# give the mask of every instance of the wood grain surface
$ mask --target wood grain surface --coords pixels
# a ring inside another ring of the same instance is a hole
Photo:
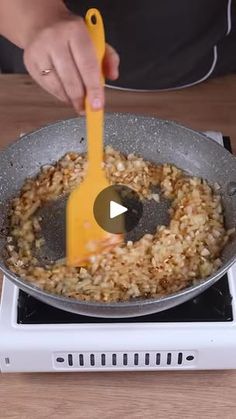
[[[193,372],[98,373],[38,374],[0,374],[0,419],[39,419],[78,418],[89,419],[102,418],[106,419],[163,418],[173,419],[188,418],[215,418],[236,419],[236,371],[197,371]],[[136,93],[107,90],[107,111],[132,112],[156,116],[166,119],[172,119],[198,130],[218,130],[231,137],[234,151],[236,153],[236,76],[229,76],[187,89],[173,92],[151,93]],[[38,87],[27,76],[4,75],[0,77],[0,147],[9,144],[23,132],[27,132],[54,121],[74,116],[74,112],[71,108],[59,103]]]

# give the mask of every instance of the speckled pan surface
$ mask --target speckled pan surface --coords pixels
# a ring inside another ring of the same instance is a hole
[[[105,143],[109,144],[127,154],[132,152],[142,156],[146,159],[156,163],[172,163],[194,175],[200,176],[212,183],[216,182],[221,186],[221,190],[225,212],[226,224],[228,228],[236,227],[236,194],[230,195],[230,186],[232,182],[236,182],[236,158],[212,140],[201,134],[184,127],[173,122],[160,120],[156,118],[124,114],[107,114],[105,124]],[[0,230],[4,229],[7,210],[7,203],[18,191],[26,178],[35,175],[43,164],[53,163],[69,151],[86,152],[86,141],[85,122],[83,118],[58,122],[26,135],[0,153]],[[108,304],[82,302],[49,294],[22,280],[9,272],[4,263],[3,250],[5,242],[5,235],[0,232],[0,267],[14,283],[30,294],[47,303],[65,310],[82,314],[101,317],[131,317],[161,311],[182,303],[203,291],[211,285],[223,275],[236,259],[236,236],[226,247],[223,254],[223,266],[217,273],[198,285],[161,299],[154,299]]]

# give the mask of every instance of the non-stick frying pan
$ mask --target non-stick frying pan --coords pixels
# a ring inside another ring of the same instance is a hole
[[[182,303],[204,291],[221,277],[226,272],[236,259],[236,236],[227,244],[222,255],[223,265],[216,273],[198,284],[163,298],[135,300],[127,302],[111,303],[85,302],[50,294],[41,290],[11,273],[7,268],[4,261],[4,254],[5,236],[4,231],[9,200],[17,194],[25,179],[35,175],[42,165],[53,163],[69,151],[86,152],[86,138],[85,121],[82,117],[56,123],[24,136],[9,147],[0,153],[0,231],[0,268],[17,286],[38,299],[46,303],[64,310],[86,315],[102,317],[130,317],[143,315],[164,310]],[[212,184],[216,182],[220,185],[225,213],[226,228],[236,228],[236,159],[224,148],[202,134],[172,122],[159,120],[157,118],[123,114],[110,114],[106,116],[105,129],[105,143],[111,145],[126,154],[135,153],[154,163],[171,163],[183,169],[191,174],[205,178]],[[47,254],[56,259],[63,256],[64,242],[64,213],[65,203],[61,202],[59,207],[49,210],[48,217],[48,224],[45,228]],[[157,211],[160,222],[165,222],[166,210],[165,205],[156,208],[150,207],[144,208],[144,215],[139,227],[143,232],[153,230],[151,213]],[[141,231],[136,231],[139,236]]]

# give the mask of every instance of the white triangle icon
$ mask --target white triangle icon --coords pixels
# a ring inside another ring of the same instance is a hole
[[[112,219],[128,211],[129,210],[125,207],[119,204],[114,201],[110,201],[110,218]]]

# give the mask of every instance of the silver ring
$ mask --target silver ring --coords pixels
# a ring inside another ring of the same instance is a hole
[[[41,71],[41,75],[44,76],[50,74],[53,70],[53,68],[48,68],[50,69],[46,69]]]

